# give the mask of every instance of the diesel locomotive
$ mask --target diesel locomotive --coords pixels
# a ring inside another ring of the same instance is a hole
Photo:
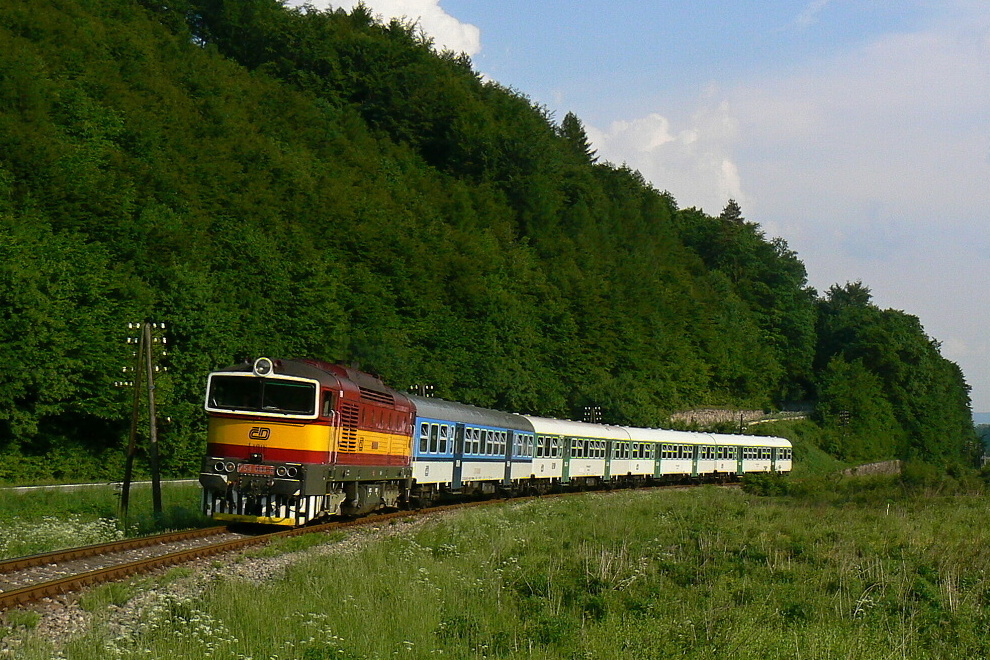
[[[445,495],[536,494],[564,488],[643,485],[675,481],[725,480],[754,472],[790,472],[792,461],[791,444],[784,438],[685,432],[586,423],[507,413],[449,401],[403,394],[384,385],[380,379],[354,369],[312,360],[261,359],[213,372],[208,379],[205,407],[208,417],[207,446],[200,477],[203,493],[203,511],[217,520],[297,526],[331,515],[362,515],[378,509],[427,505]]]

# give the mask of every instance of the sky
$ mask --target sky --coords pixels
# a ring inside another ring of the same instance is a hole
[[[810,284],[823,294],[832,285],[861,281],[872,291],[875,304],[916,315],[945,357],[959,364],[972,388],[973,412],[990,412],[990,60],[990,3],[986,0],[608,0],[537,2],[530,0],[364,0],[376,15],[412,19],[439,47],[470,54],[476,70],[547,108],[558,121],[569,111],[580,117],[601,159],[636,169],[657,188],[671,193],[681,208],[698,207],[716,216],[730,198],[739,202],[746,220],[759,223],[769,237],[782,237],[807,266]],[[356,2],[340,0],[332,5],[349,9]],[[326,0],[309,0],[316,8],[327,8]]]

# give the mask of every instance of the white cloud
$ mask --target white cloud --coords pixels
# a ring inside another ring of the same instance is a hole
[[[817,22],[819,15],[832,0],[814,0],[804,8],[795,21],[798,27],[806,28]]]
[[[439,5],[439,0],[364,0],[364,4],[374,15],[384,17],[385,21],[394,18],[406,19],[415,22],[427,35],[433,39],[438,50],[448,49],[473,56],[481,51],[480,29],[473,25],[462,22],[444,11]],[[308,2],[304,0],[287,0],[286,5],[298,7],[308,4],[322,10],[330,8],[343,8],[349,10],[358,4],[358,0],[345,0],[341,2],[326,0],[315,0]]]
[[[616,121],[604,130],[589,126],[587,131],[600,156],[609,161],[626,165],[640,172],[660,189],[669,191],[681,206],[698,206],[713,214],[720,212],[729,199],[735,199],[743,205],[745,201],[738,168],[731,155],[732,146],[737,136],[737,124],[725,102],[705,105],[697,111],[685,127],[675,131],[667,117],[655,112],[640,118]]]
[[[937,224],[944,230],[957,230],[983,220],[990,203],[990,160],[986,157],[990,149],[990,41],[972,36],[970,25],[956,29],[892,35],[788,78],[751,81],[728,94],[741,126],[736,157],[749,184],[748,193],[767,211],[781,218],[788,216],[795,229],[813,235],[825,228],[844,227],[855,235],[866,227],[891,226],[898,232],[913,232]]]
[[[967,4],[959,3],[953,17],[913,33],[891,34],[782,78],[758,78],[727,92],[739,124],[740,137],[732,154],[744,175],[752,206],[743,210],[789,240],[807,265],[812,283],[819,288],[860,279],[872,289],[878,304],[918,314],[930,335],[943,342],[943,355],[959,363],[973,387],[974,408],[990,411],[990,343],[986,339],[990,310],[980,304],[990,273],[990,228],[987,221],[990,198],[990,27],[987,4],[970,5],[972,14],[961,15]]]

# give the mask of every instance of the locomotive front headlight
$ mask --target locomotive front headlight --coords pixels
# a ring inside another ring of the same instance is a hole
[[[253,369],[255,375],[264,377],[273,373],[274,367],[272,360],[266,357],[260,357],[254,362]]]
[[[287,470],[284,466],[280,466],[276,468],[276,476],[281,477],[285,477],[287,474]]]
[[[223,462],[217,462],[213,467],[213,471],[217,473],[221,473],[225,472],[225,466]]]
[[[226,472],[232,472],[235,470],[236,466],[234,462],[227,462],[224,466]]]
[[[293,478],[297,476],[298,474],[298,469],[295,467],[288,467],[286,471],[288,477]]]

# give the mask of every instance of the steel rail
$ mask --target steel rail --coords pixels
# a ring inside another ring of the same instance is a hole
[[[0,575],[39,566],[142,548],[173,542],[205,537],[226,532],[229,528],[225,526],[218,526],[162,534],[78,547],[31,555],[0,561]]]
[[[0,593],[0,610],[22,605],[49,597],[57,596],[91,586],[122,579],[134,575],[220,553],[235,550],[265,542],[275,534],[244,538],[207,546],[179,551],[157,557],[135,561],[83,573]]]

